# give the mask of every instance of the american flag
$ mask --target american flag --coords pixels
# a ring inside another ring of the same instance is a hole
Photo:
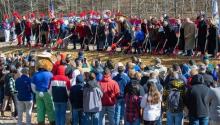
[[[219,24],[220,21],[218,7],[218,1],[216,0],[211,0],[212,10],[212,17],[215,21],[216,25],[218,28],[218,35],[220,35],[220,22]]]
[[[49,7],[48,6],[49,10],[49,16],[50,18],[54,18],[55,17],[54,12],[54,1],[52,0],[50,0]]]

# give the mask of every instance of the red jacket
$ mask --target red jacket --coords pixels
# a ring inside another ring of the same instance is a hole
[[[32,26],[31,22],[27,21],[25,24],[25,35],[31,35],[31,24]]]
[[[69,78],[65,76],[65,69],[66,69],[64,65],[61,65],[57,67],[57,75],[54,76],[51,81],[50,87],[51,93],[52,91],[53,101],[56,102],[67,102],[68,100],[68,93],[70,89],[70,87],[71,87]]]
[[[112,106],[116,104],[117,97],[119,96],[120,90],[118,85],[116,81],[112,80],[111,76],[109,75],[104,75],[104,77],[102,81],[100,81],[100,86],[103,93],[102,101],[102,105],[105,106]]]
[[[79,25],[76,27],[76,32],[78,33],[80,38],[86,37],[86,33],[84,27],[85,26]]]

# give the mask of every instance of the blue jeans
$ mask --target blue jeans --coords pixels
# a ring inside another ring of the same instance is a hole
[[[130,122],[126,121],[125,124],[126,125],[140,125],[140,119],[136,119],[134,122]]]
[[[84,120],[84,125],[99,125],[99,118],[100,112],[96,112],[92,113],[87,112],[86,114],[85,112],[85,116],[83,122]]]
[[[156,122],[156,125],[162,125],[162,114],[163,112],[161,110],[161,114],[158,120],[154,121]]]
[[[119,125],[120,124],[120,120],[124,119],[124,114],[125,104],[125,100],[123,99],[118,99],[115,107],[115,125]]]
[[[83,109],[74,109],[73,107],[72,112],[72,125],[79,125],[77,124],[81,125],[85,125],[83,123],[83,121],[85,115],[83,111]]]
[[[167,125],[181,125],[183,121],[183,112],[177,113],[172,113],[168,111],[167,114]]]
[[[110,125],[115,125],[115,121],[114,117],[115,111],[115,106],[104,106],[103,105],[102,110],[100,113],[100,118],[99,122],[100,120],[100,125],[105,125],[105,115],[106,113],[108,118],[109,124]]]
[[[190,116],[189,119],[189,125],[209,125],[209,118],[207,117],[194,117]]]
[[[56,119],[55,118],[56,125],[65,125],[66,117],[66,115],[67,103],[58,103],[54,102],[55,109],[55,113]]]

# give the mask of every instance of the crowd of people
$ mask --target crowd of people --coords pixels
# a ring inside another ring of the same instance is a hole
[[[53,64],[50,57],[52,52],[49,50],[35,56],[33,52],[27,55],[21,51],[12,55],[1,55],[0,62],[0,94],[1,116],[5,116],[5,111],[11,109],[11,116],[17,119],[17,124],[22,125],[23,113],[26,112],[26,124],[31,125],[32,119],[32,109],[36,106],[37,119],[38,125],[44,125],[46,115],[51,125],[63,125],[67,124],[78,125],[104,125],[108,123],[110,125],[160,125],[164,124],[163,119],[166,119],[166,125],[182,125],[187,121],[192,125],[218,125],[220,122],[220,113],[219,109],[220,103],[220,65],[214,65],[209,61],[209,57],[205,56],[199,63],[192,60],[186,63],[178,64],[175,63],[170,66],[164,66],[162,60],[158,58],[154,59],[152,64],[146,64],[142,62],[140,58],[133,56],[126,64],[121,62],[114,62],[110,59],[104,62],[101,58],[92,59],[89,63],[82,50],[78,52],[78,57],[73,57],[69,54],[57,52],[55,64]],[[67,111],[71,111],[71,119],[66,118]],[[107,120],[104,119],[107,115]]]
[[[156,54],[180,54],[180,49],[182,55],[191,56],[201,53],[203,55],[206,53],[210,54],[214,57],[218,56],[220,41],[219,43],[218,23],[213,19],[208,19],[204,13],[201,13],[197,19],[193,19],[193,21],[189,18],[170,18],[166,15],[161,16],[159,20],[155,17],[151,17],[148,19],[140,19],[136,17],[129,19],[123,16],[117,16],[113,18],[104,19],[98,18],[76,18],[78,17],[70,18],[40,18],[23,16],[22,18],[15,13],[13,20],[6,19],[3,21],[2,26],[5,32],[5,41],[10,42],[10,31],[13,39],[18,41],[18,46],[23,45],[30,46],[34,44],[34,46],[53,47],[54,49],[59,48],[67,48],[68,43],[73,43],[73,49],[76,49],[76,44],[80,43],[81,49],[89,50],[89,45],[94,45],[98,51],[107,50],[110,46],[113,53],[117,47],[121,48],[123,53],[147,53],[145,52]]]

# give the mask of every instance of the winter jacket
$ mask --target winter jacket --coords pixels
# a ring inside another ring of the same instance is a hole
[[[31,35],[31,24],[32,26],[31,22],[27,21],[26,20],[25,27],[25,31],[24,29],[25,35]]]
[[[64,65],[60,65],[57,69],[57,75],[54,76],[51,81],[50,88],[50,89],[53,99],[54,102],[59,102],[57,103],[62,102],[60,103],[64,102],[67,102],[68,100],[68,93],[70,89],[70,82],[69,78],[65,76],[65,67]]]
[[[22,31],[23,33],[24,28],[24,26],[23,28],[21,23],[16,23],[15,26],[15,31],[16,35],[21,35]]]
[[[120,90],[120,94],[118,98],[123,98],[124,96],[124,92],[126,85],[130,82],[130,78],[124,73],[121,73],[119,74],[112,79],[114,80],[118,83]]]
[[[30,78],[26,75],[22,75],[22,76],[18,78],[15,82],[15,86],[17,91],[18,91],[18,95],[17,96],[19,101],[29,101],[33,100],[33,94],[31,88],[31,78]]]
[[[100,81],[100,86],[103,93],[102,102],[102,106],[112,106],[116,104],[116,100],[119,95],[120,91],[119,87],[116,81],[112,80],[110,75],[104,75],[104,77],[102,81]]]
[[[203,79],[202,75],[199,74],[192,77],[192,85],[191,89],[188,90],[184,99],[184,102],[187,107],[189,110],[189,116],[192,117],[207,117],[209,116],[208,112],[210,100],[209,102],[208,98],[209,100],[208,96],[210,92],[210,88],[203,84],[204,83],[204,79]]]
[[[5,90],[4,88],[5,92],[5,95],[8,96],[11,94],[13,94],[17,93],[17,91],[15,87],[15,83],[14,74],[10,73],[9,73],[7,74],[6,75],[4,80],[5,84]]]
[[[86,85],[84,86],[83,93],[83,106],[84,112],[98,112],[102,110],[102,98],[103,94],[101,90],[99,85],[96,80],[91,80],[93,81],[88,81]]]
[[[70,90],[70,101],[73,109],[82,109],[83,107],[83,94],[84,82],[83,77],[82,75],[78,75],[76,78],[76,85],[72,86]]]
[[[145,38],[145,35],[143,31],[140,30],[136,32],[135,35],[135,41],[139,42],[143,42]]]
[[[208,97],[209,97],[211,101],[209,109],[209,114],[210,114],[209,116],[212,121],[220,122],[220,87],[216,87],[218,88],[212,88],[210,93]]]

